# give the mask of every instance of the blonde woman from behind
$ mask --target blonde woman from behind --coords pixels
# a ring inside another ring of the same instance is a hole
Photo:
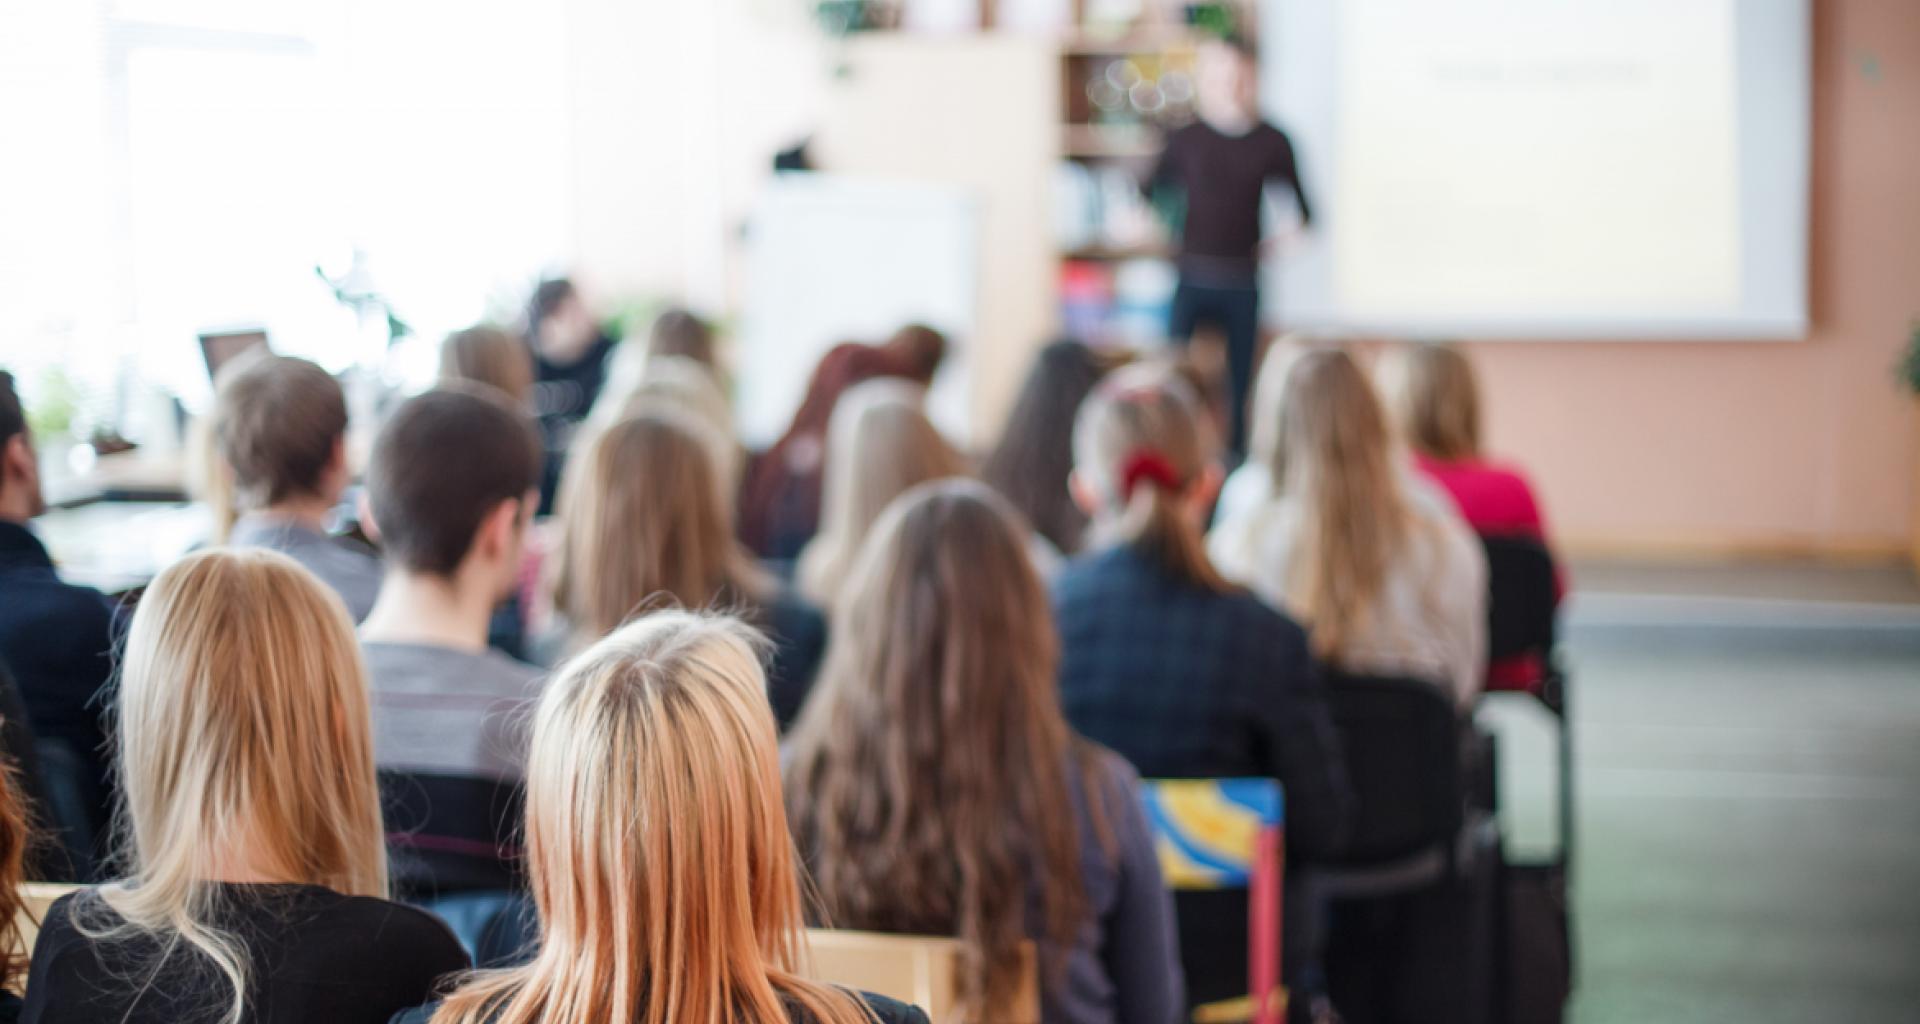
[[[1412,484],[1370,381],[1348,353],[1335,347],[1292,353],[1277,386],[1262,389],[1256,431],[1270,431],[1268,497],[1221,519],[1209,536],[1209,549],[1221,570],[1303,623],[1317,658],[1347,672],[1424,677],[1447,687],[1461,707],[1470,707],[1485,683],[1487,572],[1484,553],[1464,523],[1444,499]]]
[[[410,1024],[635,1024],[926,1024],[925,1014],[909,1006],[806,981],[797,974],[803,949],[801,883],[783,809],[775,728],[762,693],[756,634],[736,619],[675,611],[653,614],[620,628],[567,663],[543,694],[536,713],[527,777],[528,877],[540,924],[539,952],[527,966],[473,975],[438,1005],[401,1018]]]
[[[111,1021],[129,1024],[377,1024],[427,996],[438,979],[465,966],[467,957],[446,927],[426,913],[385,901],[387,871],[369,728],[367,686],[349,619],[339,599],[288,557],[265,550],[212,550],[190,556],[160,573],[140,602],[126,642],[118,701],[117,751],[124,795],[127,878],[62,899],[51,907],[34,950],[23,1021],[45,1024]]]

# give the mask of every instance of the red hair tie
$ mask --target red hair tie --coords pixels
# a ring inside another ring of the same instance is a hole
[[[1137,485],[1143,481],[1154,483],[1171,492],[1177,492],[1182,484],[1181,476],[1173,465],[1162,453],[1150,448],[1139,448],[1129,454],[1120,467],[1120,496],[1123,501],[1130,500]]]

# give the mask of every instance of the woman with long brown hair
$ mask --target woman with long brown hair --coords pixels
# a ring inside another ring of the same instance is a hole
[[[926,1024],[925,1015],[911,1007],[806,981],[798,975],[803,954],[801,884],[782,802],[776,732],[764,699],[755,632],[738,620],[669,610],[627,624],[572,659],[545,688],[535,713],[527,775],[527,870],[540,926],[538,953],[524,966],[473,975],[436,1008],[408,1016],[435,1024],[799,1024]]]
[[[559,542],[551,558],[553,603],[561,621],[547,647],[565,652],[581,650],[649,607],[676,603],[684,608],[734,608],[771,635],[774,645],[769,685],[778,720],[785,724],[796,714],[815,673],[826,644],[826,623],[819,613],[762,569],[735,537],[715,462],[717,446],[707,426],[682,412],[661,409],[636,415],[595,433],[569,463],[561,491]]]
[[[1044,1020],[1052,1024],[1172,1024],[1182,1008],[1169,902],[1134,788],[1138,779],[1121,758],[1073,734],[1060,713],[1053,677],[1057,646],[1041,583],[1030,562],[1022,530],[1004,501],[980,483],[948,480],[915,488],[888,507],[858,557],[834,610],[835,632],[817,691],[796,727],[788,754],[787,800],[800,849],[814,870],[826,917],[834,926],[959,937],[963,944],[962,1001],[968,1021],[987,1019],[997,997],[1012,991],[1024,940],[1037,941]]]
[[[283,554],[262,550],[214,549],[191,555],[159,573],[133,615],[121,664],[116,741],[124,804],[127,878],[53,903],[34,949],[23,1020],[37,1024],[383,1024],[395,1012],[423,1001],[440,977],[466,967],[466,956],[448,928],[422,911],[387,902],[388,876],[370,732],[367,682],[345,606],[320,581]]]
[[[1336,348],[1318,348],[1290,355],[1283,378],[1260,396],[1266,405],[1256,411],[1271,432],[1267,499],[1216,524],[1208,545],[1222,569],[1307,626],[1316,657],[1348,671],[1428,678],[1448,689],[1463,708],[1471,705],[1485,683],[1487,574],[1484,552],[1445,498],[1413,486],[1371,382],[1348,353]]]
[[[925,482],[965,474],[967,463],[932,424],[924,409],[925,389],[901,380],[875,380],[857,385],[846,393],[830,421],[820,529],[800,554],[795,575],[800,592],[817,605],[829,609],[873,523],[893,500],[908,489]]]
[[[0,762],[0,1024],[11,1024],[19,1019],[23,1006],[19,996],[28,975],[29,963],[19,923],[25,903],[22,889],[27,855],[34,835],[26,797],[22,790],[22,776],[17,767],[8,759]]]

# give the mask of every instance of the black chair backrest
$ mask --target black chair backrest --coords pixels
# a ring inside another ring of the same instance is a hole
[[[1538,540],[1522,537],[1482,537],[1489,568],[1489,658],[1496,660],[1531,653],[1550,654],[1555,644],[1558,583],[1556,567],[1549,551]]]
[[[1465,800],[1460,725],[1449,690],[1439,683],[1412,679],[1354,675],[1329,668],[1326,674],[1331,713],[1342,740],[1349,778],[1358,804],[1355,825],[1341,863],[1360,867],[1408,857],[1439,844],[1450,844],[1460,828]]]

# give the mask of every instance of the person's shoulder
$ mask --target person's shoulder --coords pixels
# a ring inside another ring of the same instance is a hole
[[[917,1006],[875,993],[862,991],[854,993],[873,1013],[882,1024],[928,1024],[928,1017],[924,1010]]]
[[[404,952],[425,958],[444,958],[452,954],[464,962],[466,954],[448,925],[436,916],[422,909],[378,897],[341,895],[327,891],[319,897],[321,905],[316,917],[328,925],[338,927],[361,938],[361,946],[369,958],[384,960],[396,952]]]

